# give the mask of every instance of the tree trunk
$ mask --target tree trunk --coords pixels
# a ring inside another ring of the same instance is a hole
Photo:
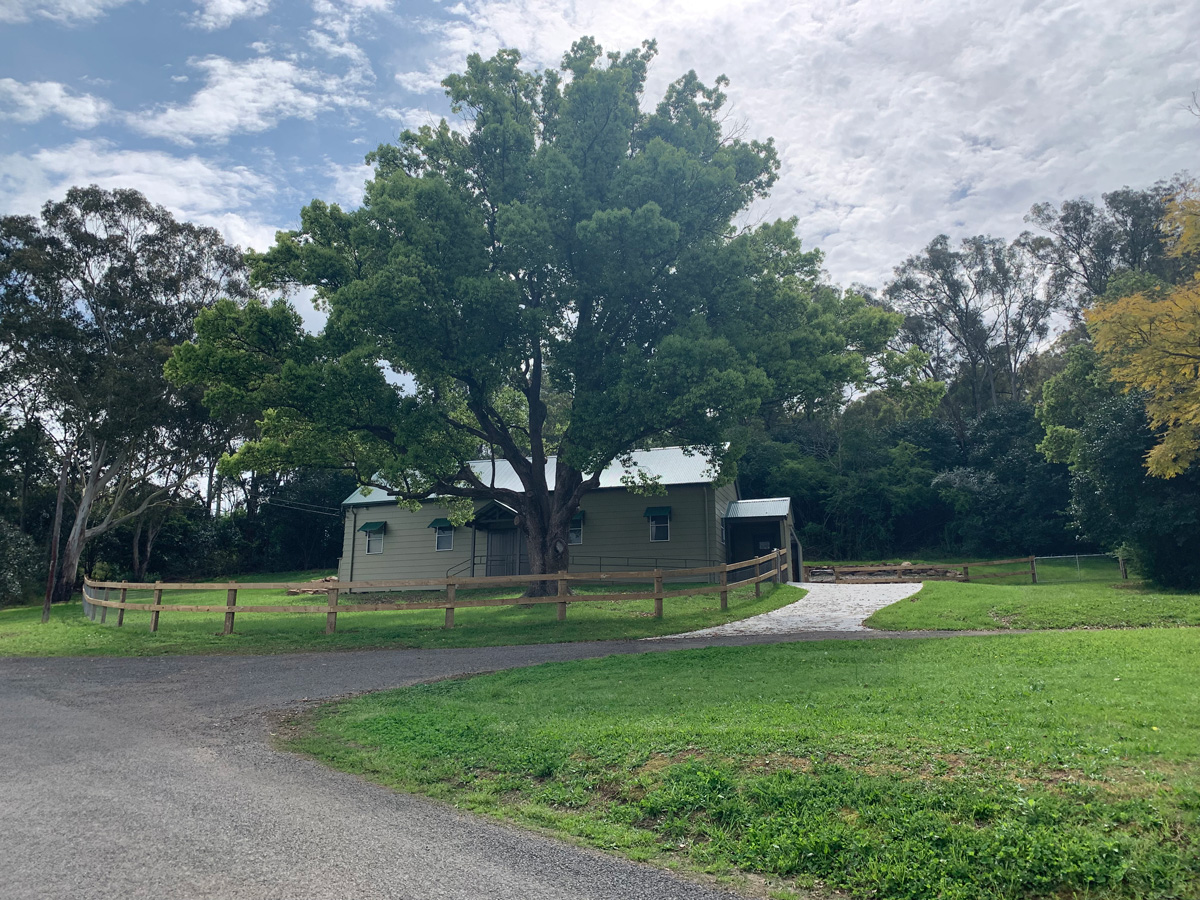
[[[64,460],[59,479],[51,536],[47,583],[41,622],[45,624],[49,621],[51,604],[55,601],[60,538],[64,503],[69,472],[73,462],[73,455],[69,453]]]
[[[134,577],[136,581],[145,582],[153,547],[157,537],[165,524],[165,515],[164,517],[151,519],[145,526],[145,544],[140,556],[135,555]],[[138,531],[142,530],[140,520]],[[135,543],[137,539],[135,535]]]
[[[543,503],[531,502],[523,512],[521,525],[525,534],[531,574],[549,574],[567,570],[569,563],[569,522],[574,512],[554,508],[550,497]],[[557,584],[553,581],[530,581],[525,596],[533,597],[553,596],[557,594]]]
[[[143,519],[139,518],[135,526],[132,539],[131,553],[133,576],[134,581],[143,581],[144,566],[141,559],[141,535],[143,528]]]

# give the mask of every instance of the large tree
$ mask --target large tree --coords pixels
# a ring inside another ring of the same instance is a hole
[[[262,438],[243,445],[226,469],[319,465],[348,468],[363,482],[383,485],[409,505],[434,496],[459,501],[455,521],[466,521],[475,502],[493,499],[516,509],[536,574],[566,568],[570,519],[605,467],[640,446],[670,442],[697,448],[728,474],[739,447],[725,444],[729,428],[767,401],[784,401],[810,388],[828,396],[827,370],[836,370],[847,345],[807,356],[820,255],[802,250],[791,221],[740,228],[735,222],[775,181],[779,162],[773,146],[723,132],[724,78],[707,87],[691,72],[671,84],[657,106],[643,111],[643,86],[655,47],[607,55],[588,37],[574,44],[557,71],[530,72],[513,49],[469,58],[466,71],[443,82],[455,110],[467,119],[463,131],[443,123],[405,134],[367,157],[376,167],[361,208],[350,212],[316,200],[302,211],[300,229],[280,234],[276,246],[252,264],[259,283],[280,288],[312,287],[330,315],[322,335],[306,336],[286,305],[223,304],[198,321],[199,341],[176,352],[171,376],[207,386],[207,401],[228,414],[259,410]],[[488,471],[466,465],[480,455],[509,463],[524,490],[499,488]],[[895,322],[878,310],[870,317],[880,350]]]
[[[46,203],[40,218],[15,216],[0,218],[0,337],[7,377],[20,388],[28,409],[55,444],[59,471],[48,602],[69,600],[85,544],[159,504],[197,471],[199,413],[198,401],[166,381],[162,368],[173,346],[192,336],[194,318],[220,296],[246,296],[242,256],[214,230],[176,221],[170,213],[133,190],[106,191],[95,187],[70,189],[63,201]],[[64,515],[69,522],[61,552],[58,546]]]

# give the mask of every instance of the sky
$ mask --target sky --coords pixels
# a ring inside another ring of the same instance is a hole
[[[76,184],[136,188],[180,217],[217,227],[235,244],[265,250],[278,229],[297,227],[300,208],[314,198],[356,206],[369,171],[362,157],[404,130],[451,115],[439,81],[464,67],[467,55],[516,46],[532,68],[555,67],[573,40],[591,34],[607,49],[629,50],[648,37],[659,41],[644,102],[654,104],[668,83],[693,68],[706,83],[728,75],[729,122],[751,138],[775,137],[783,168],[770,198],[751,210],[756,220],[795,216],[805,245],[822,248],[830,280],[882,287],[896,266],[940,234],[1017,236],[1031,205],[1150,184],[1184,170],[1200,176],[1200,119],[1187,109],[1200,85],[1200,0],[1090,0],[1079,2],[948,0],[746,0],[554,2],[550,0],[307,0],[0,0],[0,214],[32,213]],[[320,313],[301,309],[312,328],[320,326]]]

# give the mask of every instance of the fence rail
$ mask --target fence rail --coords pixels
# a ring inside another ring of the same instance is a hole
[[[1027,574],[1014,571],[971,575],[971,570],[990,566],[1013,565],[1028,565],[1028,574],[1033,584],[1038,583],[1036,556],[1011,559],[954,563],[907,564],[862,566],[827,566],[807,565],[803,567],[801,581],[810,581],[814,572],[832,573],[834,583],[865,583],[878,582],[880,578],[865,578],[861,576],[889,572],[897,573],[896,578],[886,579],[890,582],[901,583],[932,581],[973,581],[981,579],[1011,577]],[[905,577],[906,571],[917,577]],[[952,571],[961,569],[961,575]],[[929,574],[939,571],[943,574]]]
[[[557,603],[559,621],[564,621],[569,603],[654,599],[654,617],[662,618],[664,599],[707,593],[720,593],[720,609],[728,609],[728,591],[754,584],[756,596],[761,596],[761,583],[766,580],[787,581],[789,551],[782,549],[741,562],[685,569],[576,573],[563,571],[558,573],[430,579],[407,579],[329,583],[323,588],[326,598],[325,604],[263,605],[237,605],[238,590],[314,590],[314,582],[218,583],[168,582],[139,583],[84,580],[83,601],[85,616],[105,622],[109,608],[119,610],[117,625],[123,627],[125,611],[150,612],[150,631],[157,631],[161,612],[224,612],[224,635],[232,634],[237,613],[326,614],[326,634],[334,634],[339,612],[361,612],[446,609],[445,628],[453,627],[455,609],[526,604]],[[405,588],[443,588],[446,596],[428,601],[399,602],[341,603],[339,595],[353,591],[384,591]],[[458,598],[458,589],[522,584],[549,581],[558,582],[555,596],[506,598]],[[582,595],[569,594],[571,582],[597,583],[653,579],[653,591]],[[163,593],[174,591],[226,591],[225,604],[163,604]],[[665,590],[664,579],[681,579],[703,575],[718,575],[718,583],[697,585],[680,590]],[[154,591],[151,603],[128,601],[128,591]],[[755,574],[729,582],[729,572],[742,573],[749,568]],[[112,591],[120,591],[120,600],[111,599]]]

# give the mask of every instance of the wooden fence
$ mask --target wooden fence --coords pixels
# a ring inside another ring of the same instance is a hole
[[[238,590],[313,590],[314,582],[248,583],[139,583],[84,580],[84,611],[94,622],[98,609],[101,623],[105,622],[110,608],[118,610],[117,626],[123,626],[125,611],[150,612],[150,631],[157,631],[161,612],[224,612],[224,635],[232,634],[237,613],[325,614],[327,635],[335,633],[338,613],[438,609],[445,608],[445,627],[453,628],[455,608],[557,603],[559,621],[565,621],[568,603],[654,599],[654,617],[662,618],[665,599],[707,593],[720,593],[720,609],[728,609],[728,591],[753,584],[756,596],[761,596],[761,581],[786,581],[788,570],[788,550],[780,549],[748,561],[696,568],[629,572],[532,574],[466,578],[412,579],[327,583],[325,604],[261,605],[237,605]],[[458,598],[458,589],[524,584],[542,581],[557,581],[556,596],[503,598]],[[443,588],[446,596],[427,601],[397,602],[342,603],[339,595],[353,591],[385,591],[406,588]],[[572,596],[569,592],[571,582],[595,583],[653,579],[653,591]],[[162,604],[163,594],[172,591],[225,591],[225,605]],[[665,590],[664,580],[716,575],[718,581],[678,590]],[[127,592],[138,590],[154,591],[152,603],[129,602]],[[753,568],[755,575],[729,583],[729,573]],[[111,598],[119,590],[119,599]]]
[[[897,577],[885,579],[890,583],[912,583],[928,581],[971,581],[983,579],[1022,576],[1028,574],[1033,584],[1038,582],[1035,557],[978,562],[859,566],[804,566],[801,581],[810,582],[813,571],[832,572],[834,583],[878,583],[880,578],[864,578],[860,576],[894,571]],[[1029,573],[1012,571],[971,575],[971,570],[985,567],[1018,564],[1028,564]],[[943,570],[945,574],[939,575],[928,574],[930,570]],[[911,574],[922,573],[914,577],[905,577],[906,570]],[[961,568],[961,576],[949,572]]]

